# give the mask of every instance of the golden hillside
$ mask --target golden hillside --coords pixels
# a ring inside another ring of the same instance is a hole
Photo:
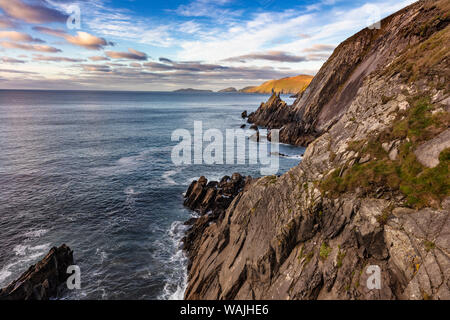
[[[250,93],[271,93],[273,88],[274,92],[285,94],[296,94],[304,91],[308,86],[312,80],[314,76],[304,75],[300,75],[298,76],[285,78],[277,80],[271,80],[266,82],[259,86],[246,88],[242,89],[241,92]]]

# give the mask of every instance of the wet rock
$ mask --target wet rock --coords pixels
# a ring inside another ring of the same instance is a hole
[[[245,112],[242,112],[241,117],[244,119],[248,117],[247,111],[243,111]]]
[[[60,285],[66,282],[68,276],[67,271],[67,267],[74,264],[73,255],[73,251],[64,244],[58,248],[54,247],[49,252],[40,262],[32,266],[17,279],[0,291],[0,300],[47,300],[58,295]]]

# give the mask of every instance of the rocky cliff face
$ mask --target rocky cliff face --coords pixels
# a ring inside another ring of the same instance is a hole
[[[364,30],[341,44],[304,93],[291,108],[282,103],[276,96],[259,110],[260,119],[269,119],[267,126],[282,127],[283,141],[296,144],[309,144],[301,164],[280,177],[273,176],[254,180],[238,193],[223,213],[205,221],[197,220],[197,228],[202,228],[186,242],[191,262],[186,299],[450,299],[450,189],[449,180],[450,153],[449,144],[450,120],[449,5],[448,1],[420,1],[382,21],[382,30]],[[381,290],[371,290],[367,285],[367,266],[378,266],[381,271]],[[195,250],[189,249],[189,243],[195,243]],[[291,112],[281,111],[290,108]]]
[[[64,244],[58,248],[54,247],[49,252],[41,261],[31,267],[16,280],[6,287],[0,290],[0,300],[47,300],[58,295],[58,286],[65,282],[69,275],[66,271],[68,267],[74,263],[73,256],[73,251]]]

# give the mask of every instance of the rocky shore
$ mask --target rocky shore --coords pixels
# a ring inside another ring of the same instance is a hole
[[[0,290],[0,300],[48,300],[58,295],[60,285],[66,282],[69,276],[67,267],[74,264],[73,255],[73,251],[64,244],[61,246],[52,248],[46,256],[37,264],[33,265],[16,280],[4,288]]]
[[[381,29],[365,29],[342,43],[324,65],[307,89],[290,107],[275,94],[254,113],[249,115],[249,122],[265,127],[281,129],[281,142],[308,146],[301,163],[280,177],[272,176],[256,179],[230,179],[238,186],[226,194],[227,202],[222,202],[220,183],[208,184],[205,178],[193,183],[186,194],[186,205],[200,213],[184,241],[189,260],[187,299],[450,299],[450,154],[448,134],[450,129],[450,56],[448,46],[450,35],[448,1],[421,0],[381,21]],[[380,288],[374,289],[368,285],[371,274],[369,266],[380,269]]]

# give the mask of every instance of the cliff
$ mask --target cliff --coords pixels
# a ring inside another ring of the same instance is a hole
[[[253,120],[269,127],[281,128],[283,142],[308,145],[302,162],[286,174],[249,180],[221,214],[204,214],[192,223],[186,250],[190,259],[188,287],[185,294],[187,299],[450,299],[449,279],[450,275],[450,174],[450,124],[449,1],[423,1],[416,3],[383,20],[380,31],[365,29],[342,43],[325,64],[306,90],[292,106],[285,105],[275,94],[268,103],[261,106]],[[375,291],[368,287],[368,266],[379,266],[381,273],[381,288]],[[197,201],[204,199],[206,192],[199,192]]]
[[[298,75],[300,76],[291,77],[275,80],[271,80],[266,82],[259,86],[244,88],[238,91],[248,93],[254,93],[269,94],[274,91],[278,93],[287,94],[297,94],[303,92],[308,86],[313,78],[312,76],[306,75]]]
[[[421,1],[388,17],[381,22],[381,29],[364,29],[339,45],[328,60],[319,71],[303,94],[299,96],[291,108],[291,115],[281,128],[280,139],[286,143],[305,146],[330,128],[349,108],[367,79],[381,73],[386,73],[384,77],[389,78],[396,76],[404,83],[423,81],[437,81],[445,86],[444,79],[436,79],[435,74],[441,66],[448,66],[448,45],[445,32],[438,32],[446,29],[448,23],[449,5],[447,1]],[[429,50],[429,55],[421,54]]]

